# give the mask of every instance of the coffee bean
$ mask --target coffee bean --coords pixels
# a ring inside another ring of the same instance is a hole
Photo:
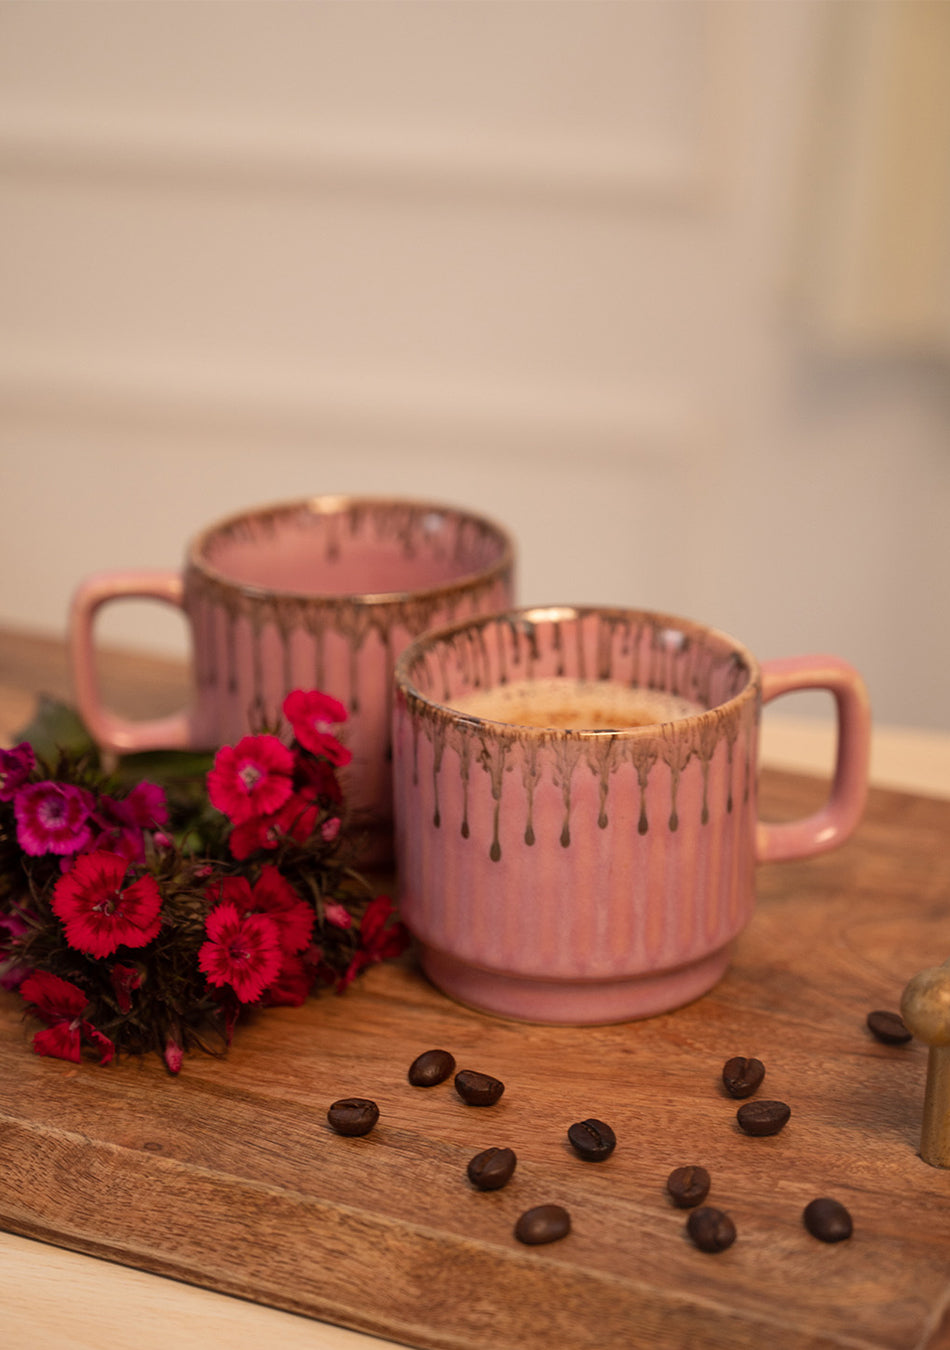
[[[756,1058],[735,1057],[728,1060],[722,1069],[722,1080],[727,1092],[734,1098],[740,1099],[751,1096],[761,1084],[765,1075],[765,1065]]]
[[[540,1245],[561,1239],[569,1233],[571,1225],[570,1216],[566,1209],[556,1204],[546,1204],[531,1209],[522,1214],[516,1223],[514,1234],[519,1241],[527,1245]]]
[[[708,1205],[692,1211],[687,1222],[687,1232],[696,1246],[704,1252],[720,1252],[731,1246],[736,1237],[736,1230],[733,1222],[727,1213]]]
[[[803,1213],[803,1222],[810,1233],[819,1240],[829,1243],[835,1243],[849,1238],[853,1230],[852,1218],[847,1209],[839,1202],[831,1198],[823,1197],[812,1200],[806,1207]]]
[[[471,1159],[467,1167],[468,1178],[477,1189],[484,1191],[497,1190],[506,1185],[514,1172],[517,1160],[514,1151],[509,1148],[491,1147],[481,1152]]]
[[[433,1049],[420,1054],[413,1062],[408,1071],[408,1080],[411,1085],[422,1087],[432,1087],[444,1081],[455,1070],[455,1059],[449,1052],[441,1049]]]
[[[327,1112],[328,1122],[337,1133],[348,1136],[362,1136],[368,1134],[373,1128],[379,1119],[379,1108],[373,1100],[353,1097],[339,1100],[331,1105]]]
[[[877,1039],[883,1043],[891,1045],[900,1045],[905,1044],[912,1040],[912,1034],[899,1014],[893,1012],[877,1010],[868,1014],[866,1021],[867,1027]]]
[[[676,1168],[667,1179],[667,1189],[675,1205],[680,1208],[691,1208],[700,1204],[706,1197],[710,1189],[711,1181],[709,1172],[701,1166],[691,1165]]]
[[[616,1136],[611,1127],[603,1122],[592,1118],[571,1124],[568,1130],[568,1139],[577,1155],[587,1161],[603,1161],[609,1157],[616,1146]]]
[[[778,1101],[757,1100],[745,1103],[737,1112],[737,1120],[740,1127],[745,1133],[755,1136],[765,1136],[777,1134],[786,1124],[792,1111],[787,1104]]]
[[[500,1080],[485,1074],[469,1070],[463,1070],[456,1074],[454,1081],[456,1090],[461,1098],[468,1104],[474,1106],[491,1106],[499,1100],[504,1091],[504,1085]]]

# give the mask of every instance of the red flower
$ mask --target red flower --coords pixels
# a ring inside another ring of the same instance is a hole
[[[267,915],[275,925],[282,951],[288,955],[301,951],[310,941],[315,914],[274,866],[265,866],[253,888],[244,876],[224,878],[207,892],[216,899],[232,903],[240,915],[257,914]]]
[[[157,934],[161,926],[161,897],[155,878],[145,875],[125,886],[129,865],[126,858],[107,850],[79,856],[70,871],[58,880],[53,893],[52,908],[64,925],[67,942],[76,949],[97,958],[108,956],[120,946],[137,947],[146,946]]]
[[[116,963],[112,968],[110,974],[120,1013],[128,1013],[131,1009],[131,992],[141,987],[142,979],[140,971],[136,968]]]
[[[205,927],[208,940],[199,948],[198,961],[210,984],[217,986],[229,985],[242,1003],[255,1002],[278,975],[282,962],[281,944],[277,925],[266,915],[253,913],[241,914],[236,904],[225,899],[208,914]]]
[[[299,791],[307,798],[326,798],[335,803],[342,804],[343,794],[334,767],[324,760],[299,756],[297,762],[297,779]]]
[[[222,747],[216,756],[214,765],[207,778],[208,793],[212,804],[230,818],[233,824],[239,824],[255,816],[266,816],[276,812],[291,795],[294,758],[290,750],[273,735],[243,737],[234,747]]]
[[[397,922],[388,927],[389,921],[395,914],[395,909],[389,897],[382,895],[375,898],[364,913],[360,926],[360,943],[346,971],[338,983],[337,992],[342,993],[360,971],[371,964],[400,955],[408,943],[408,932],[402,924]]]
[[[333,765],[340,766],[350,763],[352,752],[344,747],[332,732],[331,727],[347,720],[348,715],[344,706],[329,695],[316,691],[293,690],[286,698],[283,705],[284,714],[290,722],[297,741],[313,754],[329,760]]]
[[[299,1007],[305,1002],[314,980],[314,972],[308,968],[303,959],[296,955],[285,955],[277,978],[269,985],[264,994],[264,1002],[271,1006],[284,1006]]]
[[[306,843],[313,831],[320,813],[319,805],[300,794],[293,794],[278,811],[269,815],[252,817],[234,826],[229,837],[229,849],[236,860],[242,861],[258,850],[275,850],[284,838],[289,838],[301,844]]]
[[[100,1064],[109,1064],[114,1056],[114,1047],[112,1042],[81,1016],[88,1003],[87,995],[74,984],[48,973],[38,971],[27,977],[19,988],[26,1003],[34,1005],[35,1014],[48,1025],[46,1029],[35,1033],[32,1044],[36,1054],[59,1057],[78,1063],[81,1058],[81,1048],[83,1040],[93,1044],[100,1056]]]

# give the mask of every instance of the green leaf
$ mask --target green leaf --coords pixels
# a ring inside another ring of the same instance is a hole
[[[66,704],[45,694],[40,694],[37,707],[32,720],[15,735],[14,743],[25,740],[29,741],[38,757],[48,760],[55,760],[61,751],[79,755],[92,755],[98,764],[97,748],[88,730],[75,710]]]

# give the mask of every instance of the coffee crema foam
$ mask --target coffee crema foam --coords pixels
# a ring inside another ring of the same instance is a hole
[[[564,730],[618,730],[648,726],[679,720],[705,712],[703,705],[666,691],[637,688],[612,681],[580,680],[563,677],[550,677],[545,679],[516,681],[490,689],[474,690],[451,700],[451,706],[459,712],[504,724]]]

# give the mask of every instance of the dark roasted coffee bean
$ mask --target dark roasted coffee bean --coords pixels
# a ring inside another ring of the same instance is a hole
[[[616,1145],[616,1136],[611,1127],[600,1120],[590,1118],[571,1125],[568,1130],[568,1139],[576,1154],[585,1161],[602,1161],[610,1156]]]
[[[765,1075],[765,1066],[761,1061],[755,1058],[734,1057],[727,1061],[722,1071],[722,1080],[727,1092],[734,1098],[739,1099],[751,1096],[761,1084]]]
[[[777,1101],[755,1100],[744,1104],[737,1112],[737,1120],[740,1127],[745,1133],[755,1136],[765,1136],[777,1134],[785,1125],[790,1117],[791,1109],[786,1103]]]
[[[894,1012],[877,1010],[868,1014],[866,1021],[867,1026],[874,1036],[883,1043],[891,1045],[900,1045],[905,1044],[912,1040],[912,1033],[906,1026],[900,1015]]]
[[[515,1227],[514,1234],[519,1241],[527,1245],[540,1245],[561,1239],[569,1233],[571,1225],[570,1217],[566,1209],[556,1204],[546,1204],[531,1209],[522,1214]]]
[[[328,1110],[327,1119],[334,1130],[340,1134],[350,1136],[360,1136],[368,1134],[379,1120],[379,1108],[373,1100],[353,1097],[339,1100],[333,1103]]]
[[[408,1081],[412,1086],[429,1087],[434,1086],[444,1081],[455,1070],[455,1059],[449,1052],[441,1049],[433,1049],[420,1054],[413,1062],[408,1071]]]
[[[694,1244],[701,1250],[707,1252],[720,1252],[731,1246],[736,1237],[736,1230],[733,1222],[727,1213],[708,1205],[692,1211],[687,1221],[687,1231]]]
[[[690,1165],[676,1168],[667,1179],[667,1190],[675,1205],[680,1208],[690,1208],[702,1203],[709,1191],[711,1183],[710,1173],[702,1166]]]
[[[517,1160],[514,1151],[509,1148],[491,1147],[481,1152],[471,1159],[467,1167],[468,1178],[477,1189],[484,1191],[497,1190],[506,1185],[514,1172]]]
[[[803,1221],[809,1232],[819,1240],[829,1243],[835,1243],[849,1238],[853,1230],[851,1215],[841,1203],[831,1198],[823,1197],[812,1200],[806,1207],[803,1213]]]
[[[475,1106],[489,1106],[495,1104],[504,1093],[504,1085],[500,1080],[485,1074],[469,1070],[463,1070],[456,1074],[454,1081],[457,1093],[467,1104]]]

